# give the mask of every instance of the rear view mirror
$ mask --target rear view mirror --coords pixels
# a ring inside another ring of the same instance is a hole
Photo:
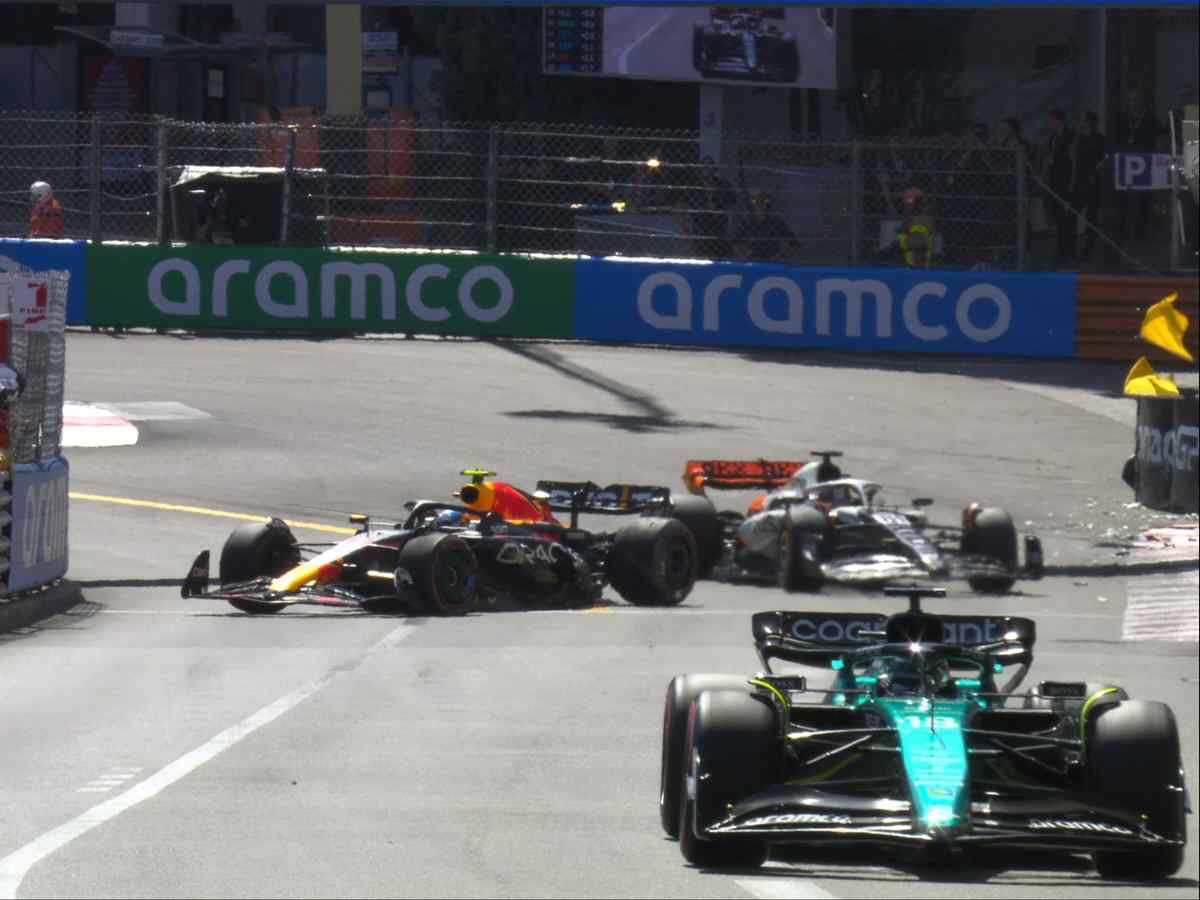
[[[933,505],[934,501],[932,498],[924,497],[921,497],[912,499],[912,505],[916,508],[921,508]]]

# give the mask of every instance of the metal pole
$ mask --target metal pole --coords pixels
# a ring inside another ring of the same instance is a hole
[[[101,202],[101,171],[102,131],[99,117],[93,111],[91,126],[91,153],[89,202],[90,218],[89,232],[91,241],[95,243],[102,241]]]
[[[492,125],[489,131],[489,139],[488,154],[486,166],[486,232],[485,236],[487,252],[495,252],[497,244],[497,205],[498,183],[498,126]]]
[[[1016,174],[1017,196],[1017,271],[1025,271],[1025,256],[1026,252],[1025,239],[1028,229],[1027,223],[1028,209],[1026,190],[1026,172],[1024,146],[1017,145],[1015,154],[1017,170]]]
[[[164,245],[168,242],[166,222],[167,215],[168,173],[168,127],[165,118],[159,117],[156,120],[158,128],[157,171],[157,243]]]
[[[851,266],[858,266],[860,259],[860,251],[862,240],[862,222],[861,218],[862,206],[862,180],[861,147],[858,141],[854,141],[852,145],[851,168],[851,247],[850,262]]]
[[[1169,192],[1170,190],[1169,212],[1171,220],[1170,239],[1171,243],[1170,256],[1170,266],[1173,271],[1179,270],[1179,248],[1181,233],[1180,225],[1182,212],[1179,204],[1176,160],[1181,157],[1176,157],[1175,122],[1175,113],[1173,109],[1169,113],[1170,137]]]
[[[288,127],[287,132],[287,140],[285,148],[280,234],[280,245],[288,244],[294,167],[296,144],[296,131],[295,127]]]

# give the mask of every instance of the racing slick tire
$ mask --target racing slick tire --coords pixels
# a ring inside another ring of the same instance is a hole
[[[638,519],[617,532],[608,556],[606,572],[609,581],[622,598],[634,605],[678,605],[689,595],[695,583],[697,567],[697,547],[691,532],[680,520],[655,517]]]
[[[984,557],[1003,566],[1012,573],[1017,570],[1017,533],[1011,516],[1005,510],[995,507],[986,507],[978,511],[973,520],[963,532],[961,546],[961,553]],[[968,577],[968,583],[977,593],[1000,594],[1007,593],[1016,582],[1015,576],[987,574]]]
[[[696,830],[703,825],[720,819],[727,806],[770,786],[775,768],[772,758],[778,731],[774,710],[760,699],[742,691],[703,691],[690,706],[684,753],[685,766],[680,791],[680,850],[685,859],[694,866],[705,868],[752,868],[763,865],[769,850],[765,841],[746,837],[722,840],[698,837]],[[688,782],[694,785],[694,797],[689,796]]]
[[[439,616],[462,616],[475,607],[478,561],[464,539],[453,534],[433,533],[413,538],[401,549],[397,563],[397,577],[402,569],[407,573],[422,608],[429,614]]]
[[[300,564],[300,554],[289,526],[280,519],[272,518],[268,523],[246,523],[233,530],[223,546],[219,563],[219,580],[222,585],[250,580],[262,576],[277,576]],[[248,599],[228,599],[229,603],[235,608],[248,614],[272,614],[280,611],[284,605],[266,603]]]
[[[715,506],[707,497],[688,494],[673,494],[672,498],[673,516],[684,524],[692,534],[697,547],[697,578],[705,579],[711,576],[718,561],[722,548],[722,524]]]
[[[747,676],[724,674],[686,674],[676,676],[667,687],[664,709],[662,747],[662,757],[659,804],[662,827],[668,836],[674,839],[679,838],[681,803],[680,792],[683,784],[684,770],[684,749],[690,706],[702,691],[734,691],[746,689]]]
[[[829,557],[830,533],[830,523],[824,512],[812,506],[794,506],[789,509],[780,537],[778,580],[780,587],[789,592],[814,591],[819,589],[824,580],[819,565],[815,565],[802,554],[801,549],[806,541],[815,540],[818,561]]]
[[[1085,745],[1087,777],[1092,790],[1115,806],[1142,815],[1147,829],[1164,838],[1186,842],[1185,799],[1179,738],[1175,717],[1168,705],[1158,702],[1126,701],[1103,709],[1096,717]],[[1184,860],[1185,846],[1181,844],[1165,847],[1153,846],[1131,851],[1094,851],[1093,858],[1098,872],[1104,879],[1151,881],[1167,878],[1179,870]]]

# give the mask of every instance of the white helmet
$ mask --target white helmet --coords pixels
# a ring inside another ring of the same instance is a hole
[[[36,181],[30,187],[31,196],[34,201],[39,201],[49,197],[52,193],[52,188],[50,184],[44,181]]]

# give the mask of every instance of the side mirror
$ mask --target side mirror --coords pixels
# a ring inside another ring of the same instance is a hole
[[[359,526],[365,530],[369,528],[369,516],[365,514],[356,514],[358,513],[349,515],[349,522],[353,525]]]
[[[921,497],[912,499],[912,505],[916,508],[921,508],[933,505],[934,501],[932,498],[924,497]]]

